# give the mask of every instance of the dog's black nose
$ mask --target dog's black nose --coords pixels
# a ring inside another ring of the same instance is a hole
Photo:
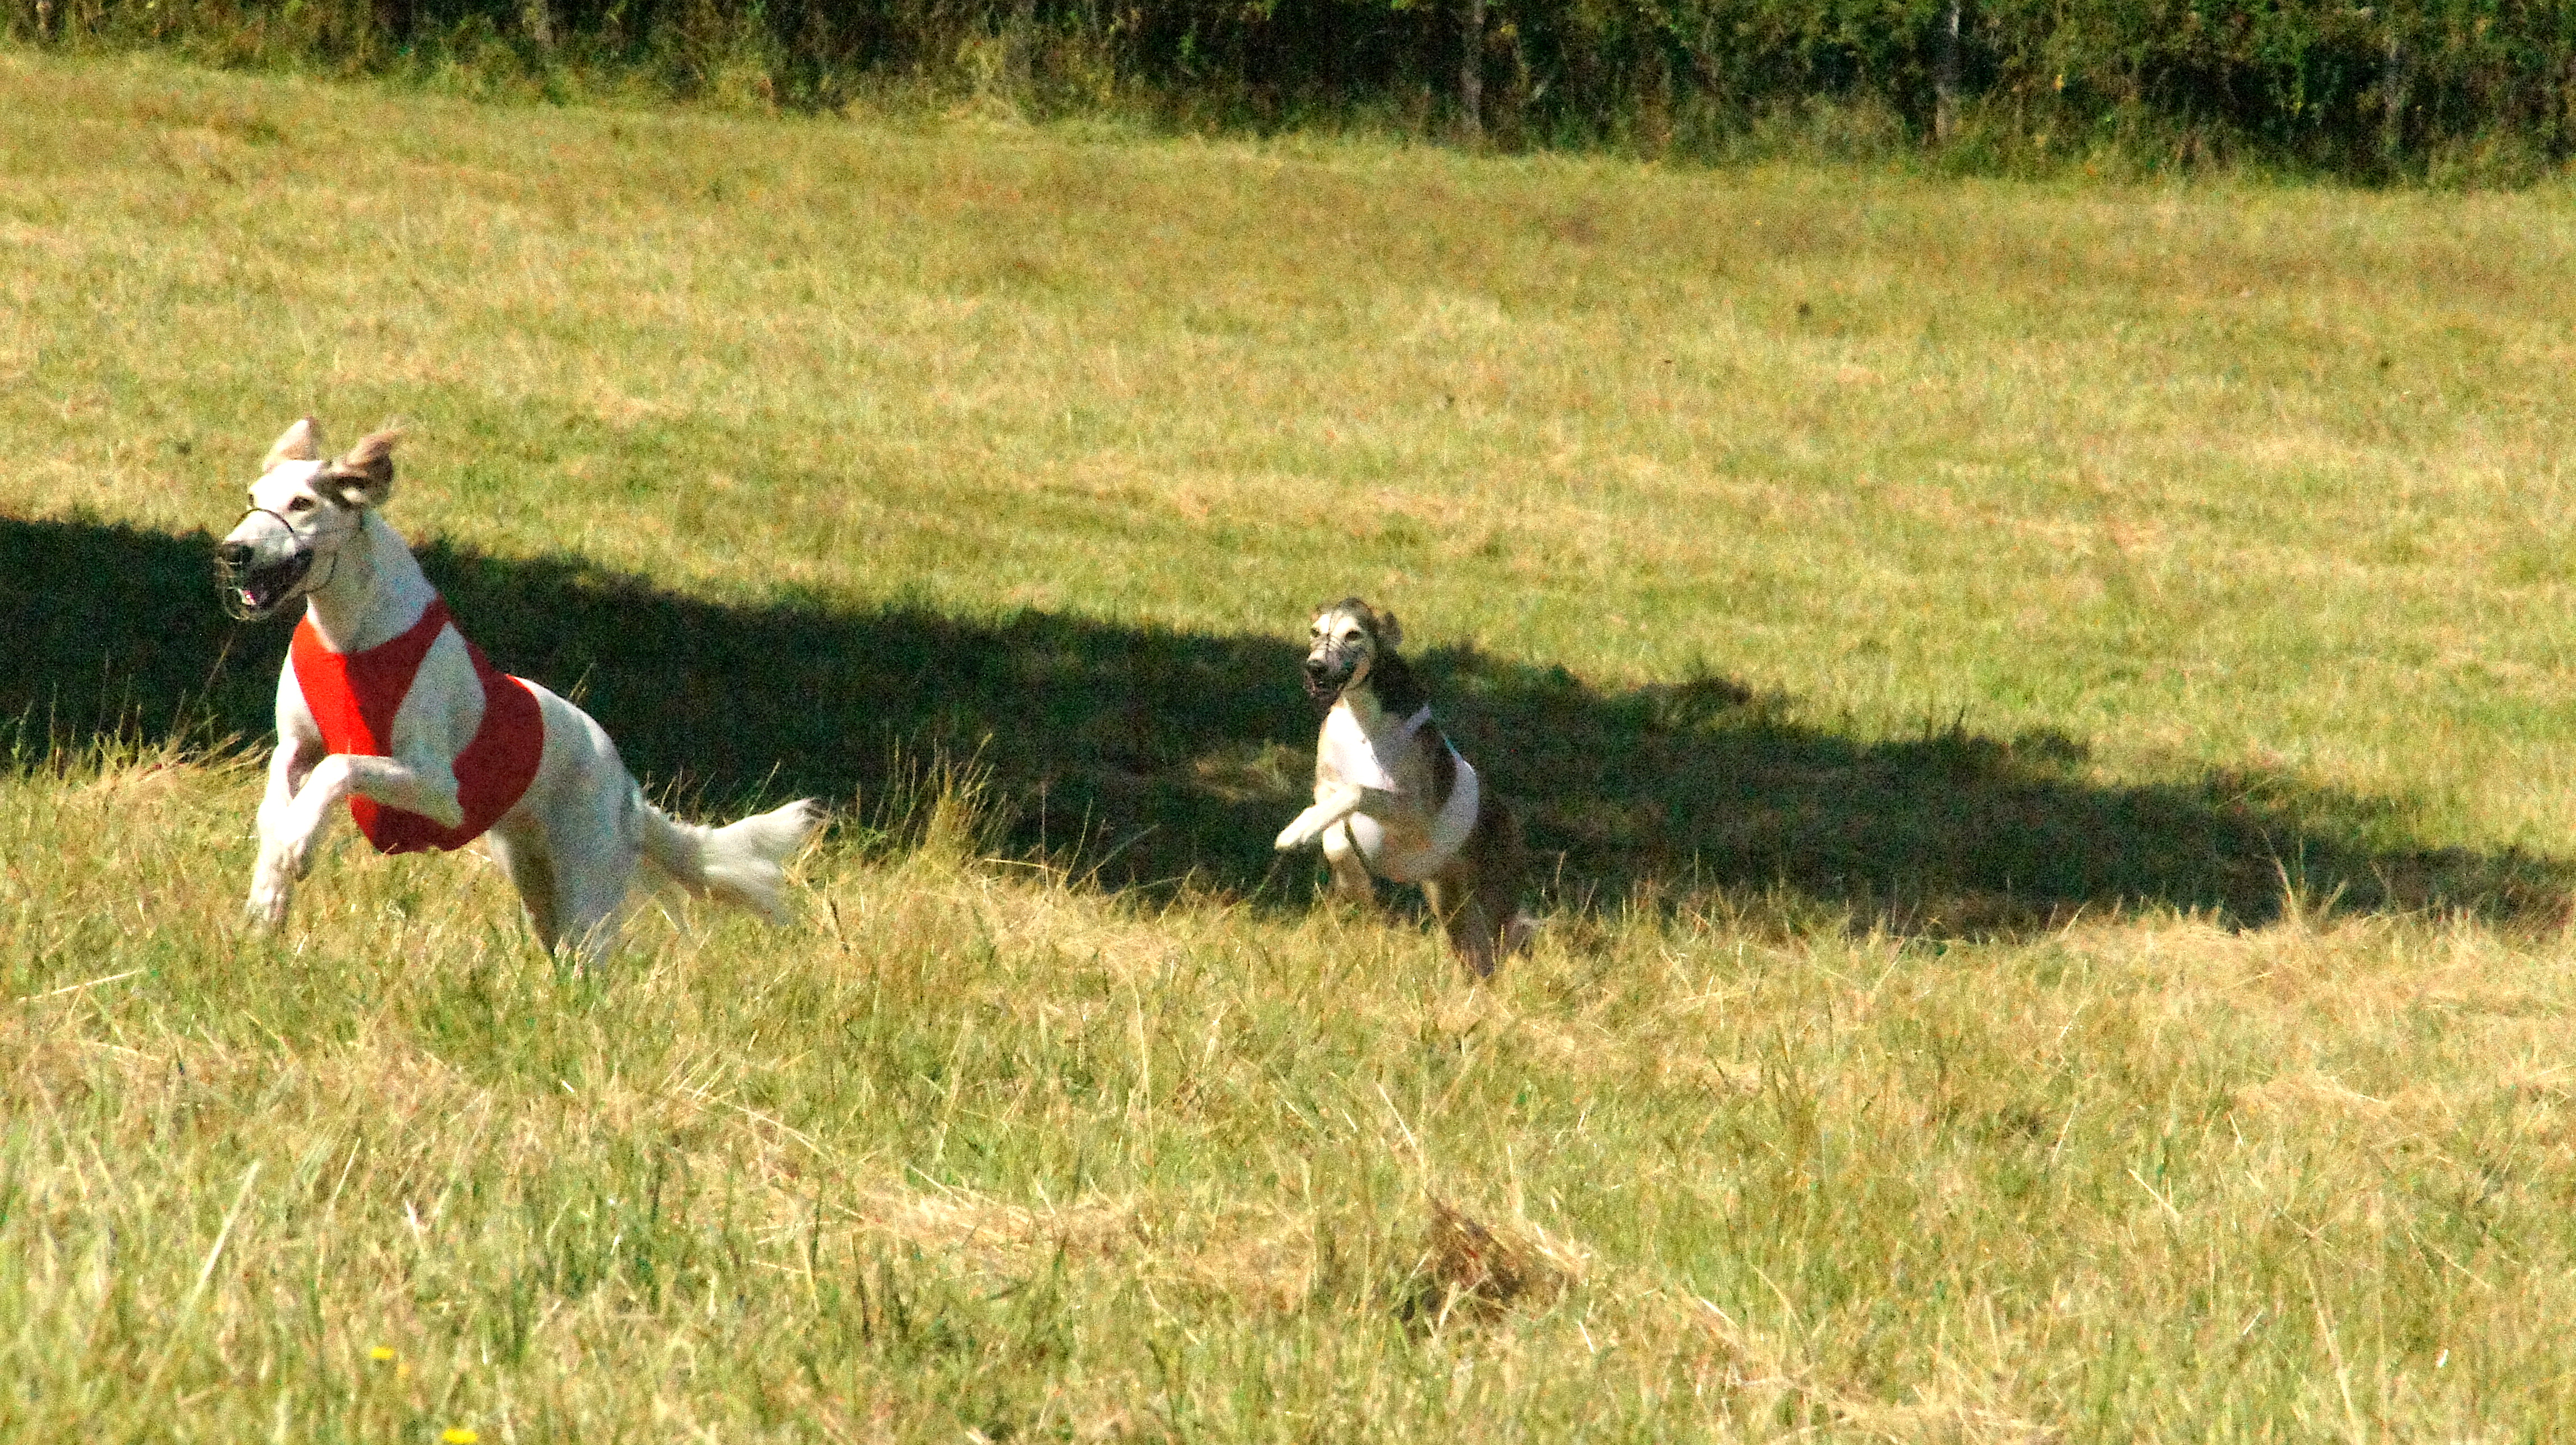
[[[219,545],[216,550],[217,559],[223,567],[236,571],[246,568],[254,556],[254,549],[247,543],[227,542]]]
[[[1310,657],[1303,662],[1303,671],[1308,677],[1320,679],[1326,675],[1329,670],[1329,664],[1321,658]]]

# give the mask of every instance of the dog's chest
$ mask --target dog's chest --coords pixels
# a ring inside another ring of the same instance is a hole
[[[1418,728],[1407,726],[1387,726],[1374,736],[1347,704],[1336,704],[1328,713],[1320,733],[1318,748],[1319,772],[1325,781],[1390,792],[1403,791],[1398,776],[1403,750],[1412,746]]]
[[[1374,873],[1397,882],[1421,882],[1445,868],[1474,826],[1479,806],[1479,787],[1474,770],[1450,748],[1452,780],[1446,797],[1434,798],[1430,770],[1420,763],[1421,730],[1430,717],[1427,706],[1405,722],[1369,729],[1350,709],[1337,705],[1328,715],[1319,740],[1319,784],[1343,783],[1394,795],[1395,807],[1380,803],[1352,814],[1345,823],[1351,839]],[[1405,786],[1402,775],[1416,779],[1414,786]]]

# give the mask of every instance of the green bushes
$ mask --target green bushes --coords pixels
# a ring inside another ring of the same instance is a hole
[[[1933,143],[1954,163],[1987,170],[2054,164],[2071,154],[2160,167],[2233,159],[2362,178],[2422,175],[2522,179],[2567,157],[2576,128],[2576,5],[2509,0],[2443,0],[2359,6],[2335,0],[2224,5],[2193,0],[1962,0],[1951,32],[1953,0],[1486,0],[1478,45],[1482,133],[1504,147],[1575,145],[1714,157],[1774,150],[1885,150]],[[481,83],[638,83],[659,94],[824,109],[889,84],[986,90],[1038,111],[1138,106],[1190,123],[1266,126],[1353,117],[1434,134],[1462,126],[1465,0],[0,0],[8,34],[21,42],[173,45],[220,64],[315,63],[357,71],[467,74]],[[1936,96],[1945,59],[1958,82],[1955,127],[1936,137]]]

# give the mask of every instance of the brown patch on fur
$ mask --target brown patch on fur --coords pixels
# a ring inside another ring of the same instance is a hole
[[[1519,907],[1526,870],[1526,853],[1520,825],[1510,808],[1487,787],[1478,800],[1478,817],[1468,837],[1447,867],[1423,884],[1428,905],[1441,922],[1453,949],[1482,976],[1490,976],[1498,959],[1519,949],[1526,941],[1526,928],[1520,920]]]
[[[394,476],[392,450],[401,435],[400,427],[389,425],[360,439],[332,468],[323,479],[327,484],[337,487],[342,500],[352,506],[380,506],[389,495]]]

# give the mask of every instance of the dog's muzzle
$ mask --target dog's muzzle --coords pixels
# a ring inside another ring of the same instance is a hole
[[[1307,696],[1320,705],[1329,706],[1335,702],[1348,683],[1354,669],[1327,658],[1309,656],[1302,666],[1302,680]]]
[[[226,612],[239,621],[263,620],[305,590],[303,584],[313,569],[317,553],[304,536],[274,512],[269,512],[295,541],[290,550],[263,558],[260,548],[245,542],[224,542],[216,548],[216,570]]]

